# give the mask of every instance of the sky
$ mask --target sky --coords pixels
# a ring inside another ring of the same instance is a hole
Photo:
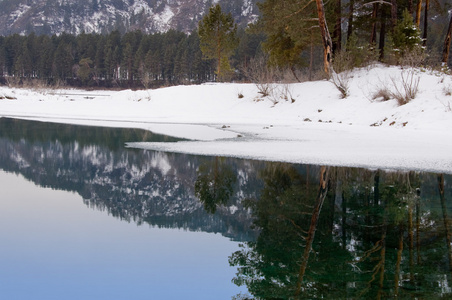
[[[326,165],[452,173],[452,76],[438,71],[375,65],[339,75],[348,86],[349,95],[344,99],[333,83],[327,80],[288,84],[267,84],[272,93],[264,98],[255,84],[232,83],[209,83],[198,85],[169,87],[151,90],[131,91],[89,91],[66,89],[32,89],[0,87],[0,98],[7,96],[15,99],[0,99],[0,116],[66,123],[105,126],[143,128],[154,132],[185,138],[190,140],[176,143],[143,143],[131,140],[127,147],[206,155],[216,155],[289,162]],[[419,81],[416,97],[407,104],[401,105],[394,99],[384,100],[375,96],[380,90],[404,93],[404,84],[414,88]]]

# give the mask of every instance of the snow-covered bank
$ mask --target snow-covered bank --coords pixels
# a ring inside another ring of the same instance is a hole
[[[342,100],[338,91],[331,82],[323,81],[294,84],[283,86],[271,86],[276,90],[273,96],[263,98],[254,84],[207,84],[195,86],[180,86],[144,91],[29,90],[0,87],[0,116],[32,119],[79,124],[144,128],[155,132],[191,139],[195,141],[162,144],[154,143],[129,143],[130,147],[210,155],[220,155],[264,159],[268,160],[377,168],[413,169],[452,173],[452,77],[443,74],[419,70],[415,76],[420,78],[419,92],[416,98],[406,105],[399,106],[395,100],[384,101],[372,100],[373,96],[381,87],[394,88],[392,79],[400,80],[400,68],[377,67],[372,69],[362,69],[351,74],[349,96]],[[280,98],[282,94],[293,98],[294,102]]]

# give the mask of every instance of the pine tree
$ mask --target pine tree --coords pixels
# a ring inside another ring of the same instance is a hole
[[[19,50],[21,49],[23,41],[23,37],[18,34],[13,34],[13,35],[5,37],[5,63],[6,73],[11,76],[14,72],[14,65],[16,60],[19,55]]]
[[[209,13],[199,22],[198,32],[200,39],[200,47],[203,54],[206,59],[215,59],[217,64],[216,73],[219,81],[226,79],[230,75],[231,71],[229,60],[238,45],[238,40],[236,36],[237,30],[237,25],[235,24],[231,14],[227,14],[223,13],[219,4],[217,4],[209,9]]]
[[[53,65],[55,69],[55,76],[60,79],[64,81],[68,78],[70,78],[72,74],[73,59],[72,52],[72,45],[67,43],[63,40],[61,40],[55,52],[54,58]]]
[[[263,29],[267,33],[268,37],[264,44],[264,49],[268,51],[270,55],[270,63],[282,67],[287,67],[293,71],[297,67],[304,65],[301,55],[302,51],[312,47],[315,44],[321,44],[324,50],[324,66],[326,73],[330,73],[332,57],[333,43],[328,29],[323,1],[319,0],[267,0],[258,4],[259,8],[263,14],[259,24]],[[337,26],[336,39],[336,49],[340,50],[340,32],[341,28],[338,20],[340,16],[341,7],[337,7],[336,12],[339,14],[336,19]],[[317,27],[320,28],[320,35],[318,30],[313,36],[312,29]],[[339,0],[334,4],[339,5]]]
[[[315,6],[312,1],[282,0],[267,0],[262,2],[258,3],[259,10],[261,11],[262,15],[257,26],[261,28],[266,34],[267,38],[263,45],[264,50],[269,53],[269,65],[292,69],[303,66],[305,63],[300,54],[311,45],[311,41],[310,29],[318,24]],[[318,38],[315,42],[318,44]]]
[[[113,80],[117,79],[117,70],[119,65],[120,59],[120,49],[121,37],[119,31],[112,31],[106,38],[106,43],[104,51],[104,55],[105,59],[104,58],[106,78],[108,80]]]
[[[47,79],[49,82],[53,75],[52,70],[52,66],[54,51],[55,49],[51,39],[45,35],[39,36],[38,57],[37,67],[38,71],[38,76],[42,79]]]
[[[30,77],[31,71],[32,73],[32,68],[31,53],[27,45],[27,41],[28,40],[24,39],[23,44],[20,50],[20,53],[15,62],[15,67],[14,65],[15,72],[14,72],[16,76],[21,77]]]
[[[98,39],[98,40],[96,44],[96,53],[94,63],[94,69],[93,71],[94,79],[97,83],[100,78],[105,78],[105,57],[104,53],[105,43],[105,37],[99,34]]]
[[[121,70],[123,74],[122,73],[121,79],[124,79],[129,81],[129,86],[132,82],[133,76],[133,50],[132,45],[128,42],[127,42],[123,45],[122,60],[122,66]]]
[[[392,38],[393,48],[398,59],[405,57],[409,55],[419,55],[423,51],[422,44],[422,39],[420,35],[420,31],[418,27],[414,24],[413,18],[409,12],[405,9],[402,20],[398,22],[394,29],[392,34]]]

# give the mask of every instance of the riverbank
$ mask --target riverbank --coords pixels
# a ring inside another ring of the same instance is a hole
[[[142,143],[133,140],[127,146],[147,149],[209,155],[219,155],[289,162],[391,169],[417,170],[452,173],[452,79],[450,75],[426,70],[417,70],[411,74],[414,80],[419,80],[418,92],[414,100],[404,105],[399,105],[395,99],[383,100],[382,91],[394,91],[402,89],[408,72],[399,68],[378,66],[371,69],[361,69],[347,75],[346,79],[349,95],[343,99],[333,83],[326,81],[309,82],[286,85],[267,85],[271,94],[264,96],[255,84],[208,84],[188,86],[179,86],[143,91],[106,91],[60,90],[45,89],[35,90],[0,87],[0,116],[77,124],[142,128],[155,132],[190,139],[190,141],[174,143]]]

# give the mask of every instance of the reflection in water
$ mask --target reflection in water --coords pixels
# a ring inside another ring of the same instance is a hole
[[[62,190],[73,191],[80,194],[88,206],[103,210],[120,219],[139,224],[146,223],[160,227],[189,229],[193,231],[218,232],[235,240],[243,241],[254,238],[255,233],[249,229],[250,221],[248,212],[244,210],[239,200],[240,195],[229,192],[229,207],[221,207],[215,215],[208,214],[195,195],[194,186],[198,169],[202,171],[210,163],[208,158],[187,155],[130,149],[124,147],[125,142],[138,141],[176,141],[176,139],[154,134],[145,130],[108,128],[68,125],[0,118],[0,169],[10,172],[20,173],[26,178],[41,186]],[[230,159],[222,161],[222,165],[227,164],[238,177],[233,177],[238,189],[251,196],[258,182],[253,170],[260,162],[248,162]]]
[[[215,157],[213,164],[206,162],[200,166],[195,184],[195,194],[203,204],[206,211],[210,213],[215,213],[218,206],[225,205],[227,204],[232,195],[234,184],[237,178],[232,168],[224,158]]]
[[[241,250],[231,254],[228,261],[238,269],[233,283],[246,286],[251,296],[237,296],[237,298],[276,299],[313,299],[318,298],[343,299],[428,298],[451,297],[452,253],[450,231],[452,188],[452,176],[413,172],[389,172],[349,168],[309,166],[222,158],[215,158],[128,149],[124,148],[124,142],[145,141],[176,141],[142,130],[102,128],[43,123],[0,118],[0,169],[21,174],[26,178],[41,186],[76,192],[81,195],[88,206],[107,211],[113,216],[131,222],[208,232],[217,232],[243,243]]]
[[[329,168],[328,191],[323,202],[323,179],[328,169],[307,167],[301,172],[289,164],[273,163],[260,172],[265,184],[259,198],[247,200],[247,205],[252,211],[254,223],[260,230],[258,238],[241,246],[242,250],[233,253],[229,258],[231,266],[238,266],[237,276],[232,280],[238,285],[246,285],[250,293],[257,299],[310,299],[319,298],[345,299],[428,298],[451,297],[452,256],[449,224],[450,206],[446,200],[452,198],[450,185],[451,176],[408,172],[397,173],[346,168]],[[319,176],[313,180],[315,174],[321,173],[319,186]]]

